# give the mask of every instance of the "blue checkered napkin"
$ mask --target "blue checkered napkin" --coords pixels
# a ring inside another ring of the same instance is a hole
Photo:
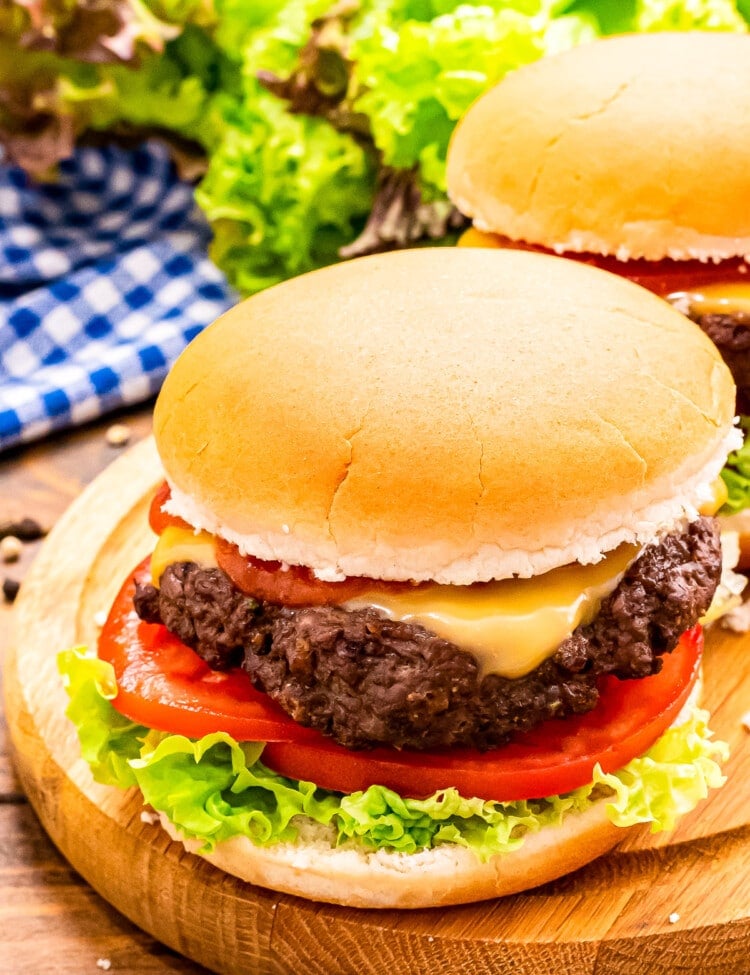
[[[176,177],[165,147],[149,143],[135,150],[84,148],[60,167],[60,177],[55,184],[32,185],[18,169],[0,166],[0,449],[97,416],[122,405],[143,401],[158,389],[171,363],[190,339],[236,300],[220,272],[205,256],[211,232],[194,205],[192,188]]]

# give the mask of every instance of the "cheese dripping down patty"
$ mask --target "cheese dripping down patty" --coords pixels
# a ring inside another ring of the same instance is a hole
[[[702,285],[689,290],[674,292],[666,297],[679,310],[692,315],[727,315],[750,314],[750,282],[745,280]]]
[[[614,590],[639,550],[637,546],[624,544],[593,565],[570,564],[532,578],[499,580],[465,587],[423,584],[412,591],[390,592],[375,589],[345,603],[347,609],[374,608],[390,619],[419,624],[470,653],[477,659],[481,676],[492,673],[511,679],[521,678],[542,664],[578,626],[590,622],[597,615],[601,601]]]
[[[593,565],[566,565],[530,579],[507,579],[466,586],[455,586],[425,583],[405,591],[391,591],[376,588],[342,604],[346,610],[374,608],[389,619],[419,624],[476,656],[481,674],[496,673],[511,679],[521,677],[538,667],[579,625],[589,622],[596,616],[602,599],[612,592],[639,551],[637,546],[624,544]],[[206,569],[217,565],[213,537],[209,534],[169,526],[160,537],[151,560],[152,581],[157,586],[166,566],[178,562],[193,562]]]

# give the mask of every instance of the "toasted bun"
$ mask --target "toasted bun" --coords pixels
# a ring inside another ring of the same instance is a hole
[[[561,825],[548,827],[527,836],[519,848],[509,853],[497,855],[482,864],[471,850],[451,844],[411,854],[385,851],[369,851],[349,845],[335,848],[325,827],[307,828],[300,842],[258,847],[245,837],[235,837],[217,845],[212,852],[200,854],[220,869],[252,883],[310,899],[360,908],[420,908],[473,902],[519,892],[568,874],[610,850],[627,833],[606,818],[604,798],[581,813],[568,814]],[[182,841],[190,852],[199,853],[200,842],[183,839],[163,814],[160,821],[172,838]]]
[[[557,250],[615,255],[620,258],[718,259],[750,253],[750,36],[742,34],[689,32],[623,36],[600,40],[521,68],[475,102],[455,131],[448,155],[448,185],[452,200],[480,228]]]
[[[194,340],[172,369],[156,405],[154,435],[174,494],[171,509],[194,525],[225,536],[258,557],[311,566],[323,579],[351,575],[464,584],[514,574],[528,576],[576,559],[593,561],[624,540],[647,541],[696,510],[733,445],[734,385],[716,350],[700,329],[659,299],[617,276],[561,259],[529,253],[439,248],[392,253],[341,264],[289,281],[239,304]]]

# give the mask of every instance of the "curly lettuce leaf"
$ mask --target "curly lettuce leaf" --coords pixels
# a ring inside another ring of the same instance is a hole
[[[678,816],[686,813],[724,780],[719,763],[727,758],[726,745],[711,740],[706,713],[697,709],[686,723],[669,730],[647,752],[613,775],[596,768],[592,784],[564,795],[506,803],[463,797],[454,789],[442,790],[424,800],[405,798],[380,785],[347,796],[317,788],[314,783],[294,780],[273,772],[261,763],[263,743],[239,743],[219,732],[196,741],[183,736],[153,731],[127,721],[109,703],[116,690],[112,668],[80,648],[59,654],[58,665],[71,700],[66,714],[77,728],[83,754],[97,780],[125,788],[137,783],[147,804],[166,815],[184,836],[198,839],[207,851],[232,836],[244,836],[259,845],[295,841],[301,816],[332,829],[335,843],[353,842],[372,850],[383,849],[409,853],[451,843],[471,849],[481,860],[519,848],[528,833],[559,824],[567,815],[584,811],[605,792],[611,796],[606,813],[618,827],[650,822],[652,831],[672,828]]]
[[[512,69],[608,32],[671,29],[746,29],[750,0],[537,0],[486,0],[482,4],[443,0],[225,0],[117,0],[105,9],[95,0],[15,0],[0,10],[0,135],[9,158],[37,175],[47,175],[86,129],[145,134],[156,130],[196,145],[208,155],[208,172],[198,199],[215,227],[214,257],[236,287],[248,293],[351,254],[441,237],[456,224],[445,196],[445,156],[453,127],[470,102]],[[390,207],[390,183],[407,188]]]
[[[640,0],[636,7],[633,27],[638,31],[703,30],[745,30],[745,21],[733,0]]]
[[[180,29],[159,19],[142,0],[110,0],[106,3],[96,0],[69,0],[62,2],[51,0],[7,0],[0,21],[0,30],[7,36],[13,36],[22,49],[49,52],[81,62],[101,63],[114,62],[131,62],[136,61],[140,45],[145,45],[155,51],[163,50],[165,42],[175,36]]]
[[[616,774],[604,774],[599,767],[595,770],[594,783],[612,788],[615,796],[607,808],[610,820],[617,826],[625,827],[648,822],[653,833],[674,828],[678,819],[707,797],[709,790],[724,785],[725,779],[716,760],[726,761],[729,748],[722,742],[710,742],[711,733],[708,727],[708,713],[697,708],[689,721],[677,727],[671,728],[642,756],[634,759]]]
[[[207,35],[195,27],[187,26],[169,45],[161,57],[151,56],[143,59],[140,70],[134,71],[122,65],[114,65],[105,70],[71,73],[59,78],[60,101],[68,111],[74,111],[80,126],[96,130],[117,130],[121,128],[149,131],[157,130],[197,142],[210,154],[224,136],[225,114],[234,104],[240,89],[240,78],[236,67],[222,55]]]
[[[110,702],[118,691],[112,667],[81,647],[61,652],[58,656],[58,668],[63,676],[69,700],[66,714],[76,727],[84,760],[92,767],[97,781],[125,789],[137,783],[129,763],[139,757],[147,730],[126,718],[113,708]]]
[[[77,138],[86,130],[152,133],[155,129],[174,137],[194,141],[209,153],[224,131],[224,108],[238,99],[240,88],[240,69],[218,49],[209,35],[193,24],[171,29],[170,40],[158,51],[142,37],[135,38],[136,52],[130,60],[92,61],[74,53],[20,49],[18,40],[0,26],[0,136],[9,158],[36,176],[47,176],[59,160],[70,156]]]
[[[195,196],[215,228],[212,257],[241,292],[252,293],[292,276],[335,261],[340,247],[358,234],[372,205],[375,171],[370,155],[351,137],[336,130],[320,118],[286,113],[282,101],[260,90],[254,102],[236,110],[237,120],[211,158],[207,173]]]
[[[740,448],[729,455],[725,466],[721,472],[721,476],[727,489],[728,497],[718,514],[722,515],[732,515],[750,507],[750,437],[746,436],[750,428],[750,417],[744,416],[740,418],[740,426],[745,435],[745,440]]]
[[[374,143],[388,166],[405,169],[420,164],[423,182],[442,192],[445,188],[445,158],[449,139],[456,122],[474,99],[511,70],[542,56],[545,21],[537,5],[524,4],[526,11],[462,5],[431,20],[407,20],[399,24],[390,16],[353,39],[351,56],[355,64],[355,80],[358,92],[353,101],[355,109],[368,117]]]
[[[745,0],[736,3],[731,0],[577,0],[567,5],[568,11],[594,18],[601,33],[610,34],[634,32],[681,30],[745,30],[750,6]]]
[[[331,6],[330,0],[287,0],[282,9],[258,19],[243,52],[244,101],[225,116],[225,138],[212,155],[208,173],[197,198],[214,225],[216,241],[211,254],[240,292],[251,293],[294,274],[358,254],[417,243],[422,239],[444,239],[460,222],[445,195],[444,176],[447,143],[458,116],[478,94],[508,71],[542,55],[552,12],[539,0],[518,0],[473,8],[450,0],[368,0]],[[573,34],[561,31],[557,45],[573,43]],[[269,99],[262,87],[277,96]]]

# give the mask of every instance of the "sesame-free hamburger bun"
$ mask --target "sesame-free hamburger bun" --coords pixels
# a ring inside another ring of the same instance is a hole
[[[539,61],[511,74],[473,104],[454,132],[448,156],[447,180],[451,199],[481,230],[562,252],[587,252],[625,259],[717,260],[750,255],[750,35],[729,33],[687,32],[628,35],[603,39]]]
[[[530,576],[572,561],[592,562],[624,541],[646,542],[702,505],[733,441],[734,385],[715,348],[697,327],[655,296],[609,273],[534,253],[440,249],[415,250],[360,259],[294,279],[234,307],[191,343],[166,380],[155,411],[155,435],[173,495],[168,509],[194,525],[226,538],[254,557],[310,567],[322,580],[351,576],[463,584],[515,575]]]

